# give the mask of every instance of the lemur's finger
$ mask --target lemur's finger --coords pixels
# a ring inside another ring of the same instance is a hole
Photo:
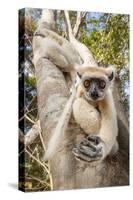
[[[98,152],[101,151],[102,148],[100,144],[98,144],[98,145],[93,142],[94,141],[90,141],[86,139],[80,143],[80,145],[89,147],[94,151]]]
[[[75,156],[76,160],[86,162],[92,162],[100,160],[100,157],[90,157],[82,153],[76,148],[74,148],[73,151],[72,151]]]
[[[96,150],[95,144],[94,146],[93,143],[89,141],[86,139],[79,144],[79,145],[83,146],[87,146],[93,150],[93,151],[97,151]]]
[[[87,140],[92,141],[94,143],[96,144],[94,145],[98,145],[101,141],[100,137],[93,135],[89,135],[88,137],[87,135]]]
[[[96,153],[96,151],[91,148],[87,146],[80,145],[78,149],[79,149],[80,152],[90,157],[95,157]]]
[[[99,157],[100,156],[101,158],[102,150],[101,152],[102,148],[95,149],[97,148],[95,146],[95,148],[88,146],[86,146],[81,144],[77,146],[77,148],[79,151],[80,152],[83,154],[85,154],[87,156],[92,157],[90,158],[95,157]]]

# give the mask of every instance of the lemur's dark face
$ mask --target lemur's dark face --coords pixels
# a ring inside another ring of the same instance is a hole
[[[84,68],[84,71],[80,71],[79,75],[81,79],[81,83],[85,97],[89,100],[92,101],[97,101],[102,100],[105,96],[107,91],[110,86],[114,76],[114,72],[107,68],[93,67],[95,68],[90,67],[86,67],[86,71]]]
[[[105,78],[104,77],[100,78],[93,78],[85,77],[82,81],[83,86],[84,88],[85,96],[91,100],[95,101],[100,100],[103,98],[104,98],[106,89],[107,89],[108,84]]]

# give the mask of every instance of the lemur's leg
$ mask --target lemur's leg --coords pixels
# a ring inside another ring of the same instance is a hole
[[[68,71],[69,73],[70,69],[70,65],[69,62],[66,57],[65,54],[65,53],[61,46],[53,40],[48,38],[41,38],[41,36],[34,36],[33,48],[34,52],[38,51],[38,58],[34,57],[33,61],[35,65],[37,61],[40,57],[43,58],[48,58],[51,62],[57,66],[63,71]],[[33,54],[36,55],[36,53]]]
[[[95,133],[94,134],[98,133],[100,126],[100,115],[98,111],[93,107],[95,106],[90,105],[86,100],[81,97],[79,98],[78,98],[74,101],[73,106],[73,114],[76,121],[84,131],[87,134],[91,134]]]

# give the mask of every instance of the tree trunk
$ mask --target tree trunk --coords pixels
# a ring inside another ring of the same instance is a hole
[[[119,141],[120,149],[117,155],[113,158],[108,158],[104,161],[98,164],[87,164],[77,161],[72,153],[73,148],[84,136],[83,131],[75,121],[72,115],[63,140],[55,157],[51,160],[50,164],[51,172],[53,179],[54,190],[75,189],[87,188],[98,187],[113,186],[128,185],[129,181],[128,176],[128,126],[126,120],[124,116],[124,112],[119,98],[118,88],[115,87],[115,99],[116,105],[118,109],[119,125],[119,135],[118,137]],[[38,106],[40,122],[43,136],[46,147],[49,140],[52,132],[56,125],[58,121],[69,96],[69,92],[66,81],[61,71],[52,63],[48,59],[44,58],[40,58],[36,63],[35,69],[36,69],[37,88],[38,100]],[[53,22],[53,18],[48,16],[48,11],[46,12],[47,16],[45,16],[45,9],[41,21],[46,22],[52,27]],[[84,58],[83,51],[82,52],[83,59]],[[95,63],[94,59],[91,63]],[[49,15],[51,15],[50,11]]]

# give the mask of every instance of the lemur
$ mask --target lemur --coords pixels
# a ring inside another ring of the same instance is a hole
[[[48,29],[43,28],[42,32],[37,31],[33,39],[33,48],[34,56],[33,61],[35,65],[39,57],[44,57],[49,59],[63,71],[69,72],[72,78],[78,80],[76,84],[72,88],[72,93],[67,103],[66,104],[59,121],[51,137],[46,151],[44,157],[44,161],[50,160],[56,153],[58,149],[58,146],[62,139],[62,136],[66,129],[72,112],[76,121],[88,136],[85,139],[73,149],[73,153],[77,159],[89,162],[94,161],[102,161],[107,155],[116,153],[118,149],[117,136],[118,131],[117,124],[117,116],[113,98],[112,93],[111,86],[115,76],[114,70],[110,68],[106,68],[94,66],[83,66],[80,57],[74,48],[66,39],[52,31]]]

